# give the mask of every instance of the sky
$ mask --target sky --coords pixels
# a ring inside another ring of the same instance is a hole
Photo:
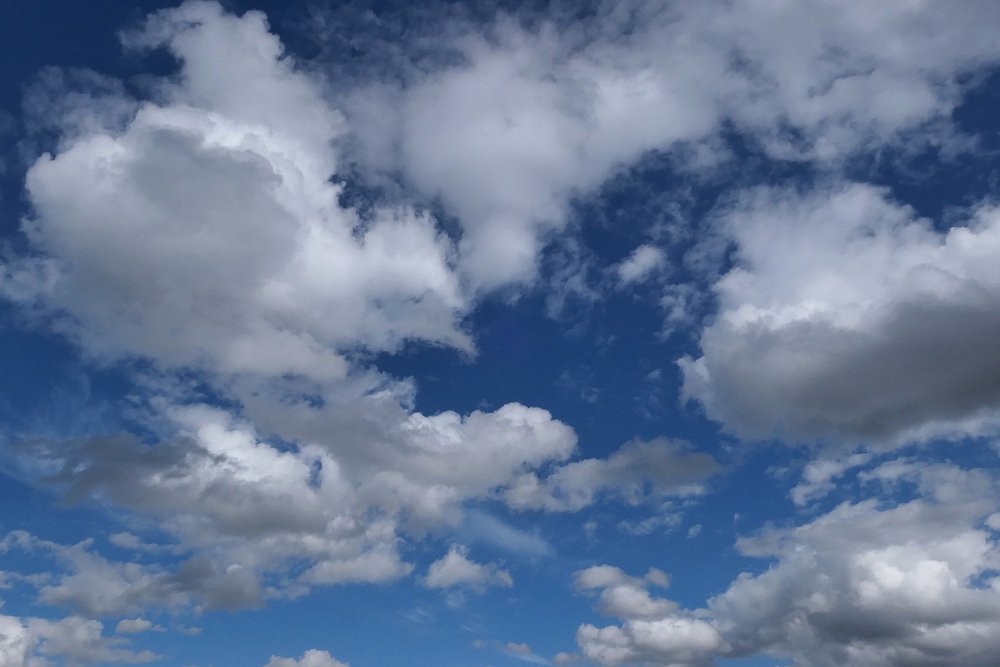
[[[39,0],[0,5],[0,667],[79,667],[149,664],[161,667],[489,667],[536,665],[697,667],[993,667],[1000,652],[1000,144],[1000,4],[984,0],[722,0],[539,2],[107,0],[97,3]]]

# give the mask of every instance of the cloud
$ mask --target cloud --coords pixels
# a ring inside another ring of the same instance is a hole
[[[862,452],[837,459],[830,459],[822,458],[812,461],[807,464],[803,473],[803,481],[799,482],[790,492],[790,496],[796,505],[803,505],[812,500],[823,497],[836,488],[836,484],[833,480],[842,476],[847,470],[867,464],[873,458],[871,453]]]
[[[844,184],[801,195],[783,188],[757,190],[747,194],[720,217],[725,233],[737,243],[736,266],[715,284],[721,310],[700,337],[702,357],[681,359],[685,396],[701,401],[709,416],[744,438],[778,437],[793,440],[826,438],[886,443],[988,433],[996,428],[996,407],[1000,404],[999,361],[994,343],[1000,329],[997,304],[1000,299],[1000,277],[995,270],[1000,251],[1000,212],[987,205],[974,210],[966,223],[941,233],[909,208],[892,201],[885,190],[862,184]]]
[[[449,588],[457,586],[465,586],[475,590],[483,590],[490,586],[512,587],[513,581],[508,571],[499,569],[498,565],[494,563],[486,564],[477,563],[468,559],[468,548],[461,545],[452,545],[446,555],[430,565],[423,584],[430,588]]]
[[[348,663],[343,663],[333,658],[329,652],[322,650],[312,649],[306,651],[300,659],[296,660],[292,658],[284,658],[272,656],[270,661],[264,667],[349,667]]]
[[[650,245],[641,245],[617,266],[619,283],[623,286],[646,280],[652,273],[662,268],[665,258],[662,251]]]
[[[464,520],[458,531],[459,536],[465,540],[484,543],[523,557],[535,558],[552,556],[554,552],[548,542],[535,531],[521,530],[481,510],[473,509],[464,512]]]
[[[719,464],[708,454],[693,451],[688,442],[658,438],[647,442],[635,438],[605,459],[588,459],[569,463],[556,467],[543,481],[535,472],[528,472],[518,478],[503,494],[508,505],[516,509],[544,509],[550,511],[576,511],[593,503],[600,493],[614,494],[631,504],[668,496],[687,496],[698,495],[704,492],[703,480],[721,470]]]
[[[467,305],[451,267],[451,245],[430,219],[405,208],[378,210],[370,221],[338,205],[339,187],[330,182],[338,164],[332,142],[342,130],[343,117],[323,99],[320,82],[298,69],[258,11],[235,17],[210,2],[191,2],[152,15],[143,30],[125,40],[134,48],[164,47],[183,63],[177,79],[157,83],[155,102],[132,102],[136,111],[117,127],[66,136],[56,153],[43,155],[28,171],[25,188],[34,212],[23,228],[38,255],[7,265],[7,295],[59,315],[61,324],[93,356],[114,360],[139,355],[169,367],[196,366],[219,372],[272,375],[295,374],[323,381],[344,377],[349,367],[340,350],[392,351],[411,338],[471,351],[471,342],[457,324]],[[100,104],[77,96],[75,107],[97,115]],[[35,294],[25,291],[33,278]]]
[[[15,548],[31,553],[45,551],[53,555],[62,568],[69,572],[56,576],[51,575],[36,581],[39,601],[47,604],[68,607],[77,613],[93,618],[136,613],[152,607],[174,611],[187,607],[191,600],[191,591],[174,579],[167,570],[159,566],[109,561],[91,550],[92,539],[68,546],[37,538],[24,531],[12,531],[0,543],[0,554]]]
[[[554,664],[535,653],[526,643],[505,642],[494,640],[474,640],[472,645],[476,648],[493,648],[500,651],[513,658],[529,663],[545,665]]]
[[[919,497],[907,503],[888,504],[877,498],[845,503],[809,523],[791,528],[767,528],[756,536],[741,539],[737,546],[743,555],[776,560],[762,575],[741,574],[722,595],[709,599],[708,609],[645,614],[650,604],[639,594],[637,603],[622,605],[612,612],[624,620],[621,626],[598,627],[582,624],[576,636],[585,656],[601,664],[708,665],[716,657],[738,658],[761,654],[794,659],[795,664],[898,667],[915,664],[946,667],[984,667],[995,662],[1000,626],[1000,589],[995,574],[1000,558],[996,533],[982,524],[998,507],[995,478],[982,470],[964,470],[949,464],[908,464],[903,468],[894,460],[868,472],[871,479],[915,485]],[[642,582],[607,565],[577,575],[605,591],[629,585],[642,592]]]
[[[146,650],[137,653],[121,646],[128,644],[126,639],[102,637],[103,626],[100,622],[72,616],[56,621],[37,618],[22,618],[0,615],[0,662],[6,667],[45,667],[51,664],[46,658],[53,657],[62,657],[68,667],[104,664],[136,664],[154,661],[163,657]]]
[[[653,619],[667,615],[677,609],[677,605],[667,600],[651,598],[647,589],[650,584],[665,587],[669,586],[669,579],[666,574],[652,567],[644,578],[629,577],[620,569],[606,565],[600,565],[576,572],[574,578],[574,585],[577,590],[587,592],[600,590],[599,612],[603,615],[634,619]]]
[[[145,619],[138,618],[136,619],[124,619],[117,624],[115,632],[119,634],[126,633],[141,633],[149,630],[158,631],[163,631],[163,628]]]
[[[926,141],[958,146],[949,118],[968,86],[967,75],[998,61],[1000,51],[991,35],[1000,11],[986,2],[884,2],[877,9],[860,0],[815,5],[688,1],[675,3],[635,2],[597,6],[589,17],[575,12],[572,24],[526,10],[483,25],[454,19],[425,35],[394,35],[392,44],[366,44],[366,51],[377,55],[360,81],[347,76],[339,105],[346,115],[352,159],[378,183],[401,174],[411,196],[439,199],[462,225],[459,268],[478,289],[535,281],[542,247],[570,224],[569,202],[649,152],[682,149],[700,157],[683,162],[691,169],[710,167],[728,159],[718,140],[727,127],[745,135],[776,158],[839,163],[860,150],[891,144],[922,148]],[[329,38],[336,42],[358,26],[338,23],[336,15],[328,21]],[[424,12],[420,22],[435,21]]]
[[[397,547],[403,533],[419,537],[428,525],[443,526],[460,522],[464,500],[490,497],[526,468],[567,457],[575,447],[575,434],[544,411],[511,404],[493,413],[474,413],[464,418],[449,412],[432,417],[408,413],[397,404],[388,414],[396,415],[394,423],[383,414],[374,415],[361,440],[352,447],[348,427],[325,431],[321,442],[302,441],[298,449],[282,451],[260,440],[249,423],[234,420],[226,411],[205,406],[187,406],[169,411],[179,429],[178,438],[150,447],[127,435],[56,444],[38,442],[25,445],[34,459],[55,470],[38,481],[61,488],[71,500],[98,498],[159,520],[159,526],[196,554],[175,573],[152,572],[137,565],[117,566],[116,581],[133,577],[135,584],[123,585],[122,595],[137,596],[134,603],[118,597],[92,598],[88,581],[105,580],[96,573],[108,568],[91,556],[86,572],[42,594],[49,599],[78,603],[90,613],[104,613],[87,601],[96,600],[138,611],[139,600],[196,596],[210,607],[258,606],[264,597],[293,593],[315,584],[391,581],[409,573],[413,566],[402,561]],[[258,580],[265,573],[278,571],[292,559],[312,564],[296,580],[280,582],[277,589],[263,589]],[[83,550],[65,552],[83,563]]]

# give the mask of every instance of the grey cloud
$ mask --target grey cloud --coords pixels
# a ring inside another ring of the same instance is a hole
[[[615,495],[632,504],[670,496],[686,496],[697,495],[704,492],[704,480],[721,471],[721,466],[708,454],[694,451],[689,442],[658,438],[647,442],[637,439],[625,444],[606,459],[588,459],[569,463],[557,467],[543,480],[536,473],[530,472],[516,479],[503,495],[507,504],[516,509],[545,509],[551,511],[575,511],[592,504],[601,493]]]
[[[93,551],[91,540],[68,546],[36,538],[23,531],[16,531],[7,535],[0,543],[0,553],[15,548],[30,551],[47,551],[54,556],[64,571],[60,574],[52,573],[36,582],[39,602],[70,608],[76,613],[92,618],[134,614],[150,608],[176,611],[187,607],[191,601],[190,592],[178,586],[167,571],[160,566],[109,561]]]
[[[715,284],[722,310],[701,336],[702,357],[681,359],[685,395],[703,402],[710,416],[746,438],[816,439],[829,437],[889,444],[930,437],[986,433],[996,428],[996,409],[1000,403],[1000,359],[994,342],[1000,331],[1000,279],[992,268],[1000,254],[996,242],[999,214],[989,206],[976,211],[966,225],[939,234],[907,208],[888,200],[884,190],[853,184],[802,196],[780,190],[752,193],[723,218],[726,232],[736,239],[738,266]]]

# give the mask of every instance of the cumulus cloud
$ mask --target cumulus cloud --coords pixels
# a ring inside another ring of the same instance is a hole
[[[725,233],[737,242],[736,266],[714,285],[721,306],[716,320],[701,334],[701,358],[682,358],[685,396],[701,401],[711,418],[721,421],[731,430],[747,438],[780,437],[790,439],[842,438],[849,441],[894,442],[939,436],[979,434],[995,429],[1000,387],[995,341],[999,331],[1000,274],[995,270],[1000,252],[1000,213],[989,205],[975,211],[966,224],[941,232],[909,208],[890,200],[886,191],[864,184],[847,184],[800,195],[785,189],[765,189],[748,194],[721,217]]]
[[[37,618],[22,618],[0,615],[0,663],[7,667],[46,667],[51,664],[49,657],[62,657],[68,667],[116,664],[136,664],[154,661],[163,657],[148,651],[135,652],[123,647],[129,643],[124,639],[102,637],[103,626],[100,622],[72,616],[56,621]]]
[[[983,667],[994,663],[1000,634],[1000,585],[995,575],[1000,558],[996,532],[983,524],[998,508],[995,478],[982,470],[964,470],[949,464],[901,464],[895,460],[868,472],[869,478],[892,484],[914,484],[918,499],[888,506],[880,497],[845,503],[809,523],[793,528],[767,528],[756,536],[741,539],[737,546],[744,555],[776,560],[762,575],[740,574],[726,592],[708,601],[707,609],[688,612],[657,598],[664,611],[651,609],[641,581],[607,565],[582,572],[577,578],[608,591],[624,585],[634,588],[633,601],[608,610],[625,621],[621,625],[599,628],[585,623],[576,635],[585,656],[601,664],[709,665],[715,657],[740,658],[764,653],[793,659],[797,664],[896,667],[915,664],[946,667]]]
[[[459,545],[452,545],[446,555],[430,565],[423,583],[430,588],[448,588],[456,586],[466,586],[475,590],[482,590],[491,586],[512,587],[513,581],[508,571],[500,569],[496,563],[481,564],[468,559],[469,548]]]
[[[603,615],[635,619],[657,618],[668,614],[677,609],[677,605],[667,600],[651,598],[647,589],[650,584],[665,588],[669,586],[669,579],[665,573],[652,567],[644,578],[630,577],[618,568],[606,565],[602,565],[589,568],[575,573],[574,584],[577,590],[588,592],[600,590],[599,612]]]
[[[349,667],[348,663],[343,663],[333,658],[330,653],[324,650],[311,649],[306,651],[300,659],[296,660],[292,658],[284,658],[276,656],[272,656],[270,661],[263,667]]]
[[[432,40],[421,34],[421,50],[433,43],[452,57],[392,70],[389,79],[372,84],[369,79],[342,97],[349,130],[359,148],[351,154],[365,170],[404,175],[408,186],[427,197],[438,197],[460,221],[464,231],[458,261],[474,285],[484,288],[535,278],[539,253],[548,236],[566,227],[570,198],[597,186],[617,169],[632,163],[646,151],[700,146],[694,169],[726,159],[714,143],[726,125],[751,136],[775,157],[838,161],[870,145],[906,142],[909,129],[948,124],[950,113],[960,103],[966,74],[997,61],[1000,51],[992,36],[1000,11],[988,2],[883,2],[876,8],[861,0],[810,5],[688,1],[672,3],[634,2],[599,5],[593,14],[567,25],[541,15],[526,23],[503,15],[487,27],[472,25],[446,30]],[[331,30],[348,30],[334,21]]]
[[[153,15],[144,29],[126,40],[134,48],[164,47],[183,63],[177,80],[160,83],[153,102],[134,102],[135,112],[117,127],[80,134],[65,134],[58,152],[41,156],[26,175],[26,191],[34,212],[23,229],[40,256],[9,263],[4,282],[7,295],[63,316],[61,323],[93,356],[114,359],[140,354],[169,367],[195,366],[230,373],[295,374],[326,381],[345,376],[348,366],[341,349],[393,350],[410,338],[471,350],[471,342],[457,324],[466,304],[451,266],[451,246],[430,219],[406,209],[380,210],[369,221],[338,205],[339,188],[331,182],[338,160],[331,144],[343,125],[342,116],[324,101],[317,81],[298,70],[258,11],[237,17],[208,2],[191,2]],[[98,103],[81,97],[76,105],[97,114]]]

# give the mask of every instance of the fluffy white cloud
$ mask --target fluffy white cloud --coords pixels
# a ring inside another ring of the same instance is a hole
[[[333,658],[329,652],[322,650],[312,649],[306,651],[300,659],[286,658],[272,656],[270,661],[263,667],[349,667],[348,663],[343,663]]]
[[[343,95],[349,131],[358,139],[357,159],[367,170],[403,175],[425,197],[439,197],[463,225],[459,263],[474,285],[485,288],[535,277],[538,255],[548,236],[566,226],[568,202],[576,193],[593,189],[619,167],[632,163],[646,151],[698,146],[692,168],[726,159],[714,142],[725,124],[749,134],[775,156],[838,161],[863,147],[907,140],[907,130],[936,123],[945,127],[963,92],[962,76],[997,61],[1000,51],[992,35],[1000,20],[1000,9],[988,1],[963,2],[891,0],[874,6],[862,0],[808,4],[684,0],[678,3],[637,2],[601,4],[592,18],[567,26],[540,18],[532,30],[502,16],[489,27],[470,26],[457,37],[422,38],[421,45],[447,40],[450,67],[415,66],[405,80],[363,85]],[[929,134],[942,142],[948,130]]]
[[[1000,212],[991,207],[980,208],[965,224],[941,233],[907,207],[890,201],[885,190],[854,183],[800,195],[784,189],[765,189],[746,195],[721,219],[724,231],[737,242],[736,267],[718,281],[719,315],[701,336],[702,357],[682,360],[685,394],[702,402],[710,416],[742,436],[797,439],[830,436],[851,440],[892,441],[956,434],[975,434],[995,426],[1000,394],[1000,360],[994,343],[1000,331],[1000,262]]]
[[[164,47],[183,62],[177,82],[159,84],[155,102],[141,103],[123,125],[89,133],[69,132],[64,119],[51,119],[65,133],[57,154],[42,156],[27,173],[26,190],[34,211],[24,230],[41,257],[8,264],[5,290],[11,296],[63,315],[62,324],[90,353],[108,359],[142,355],[168,366],[196,366],[216,371],[279,376],[292,373],[324,381],[343,377],[349,368],[340,350],[393,350],[410,338],[471,350],[471,341],[457,326],[466,304],[451,266],[452,246],[430,219],[405,209],[377,211],[369,221],[338,205],[339,188],[330,181],[337,167],[332,142],[341,131],[342,117],[323,100],[320,84],[298,70],[258,12],[233,17],[214,3],[192,2],[151,16],[145,29],[127,40],[138,48]],[[76,107],[99,108],[101,103],[81,98]]]
[[[452,545],[446,555],[430,565],[423,583],[430,588],[448,588],[456,586],[467,586],[476,590],[482,590],[491,586],[512,587],[513,581],[508,571],[499,569],[496,563],[484,564],[478,563],[468,559],[468,548],[461,545]]]
[[[791,658],[798,664],[812,666],[901,667],[908,665],[983,667],[994,663],[1000,644],[1000,582],[995,576],[1000,560],[997,534],[982,524],[998,507],[995,479],[987,473],[943,464],[931,465],[894,461],[867,472],[867,479],[887,484],[914,483],[918,499],[888,507],[877,498],[844,504],[809,523],[793,528],[768,528],[755,537],[741,539],[737,545],[744,555],[777,560],[761,575],[740,574],[726,592],[708,601],[708,609],[685,613],[666,601],[644,597],[644,582],[605,565],[582,572],[577,579],[608,591],[625,585],[634,589],[630,602],[607,610],[625,620],[621,626],[581,626],[577,637],[584,655],[602,664],[708,665],[714,657],[739,658],[763,653]],[[663,611],[650,607],[650,602],[663,605]]]
[[[128,643],[123,639],[102,637],[103,626],[100,622],[72,616],[56,621],[37,618],[22,618],[0,615],[0,663],[5,667],[48,667],[52,664],[47,657],[62,657],[68,667],[84,665],[135,664],[150,662],[163,657],[148,651],[134,652],[122,646]]]
[[[588,591],[601,590],[599,612],[604,615],[633,619],[653,619],[667,615],[677,609],[677,604],[663,599],[652,599],[647,589],[650,584],[665,587],[669,586],[669,579],[666,574],[652,567],[644,578],[630,577],[618,568],[602,564],[576,573],[574,583],[577,590]]]

